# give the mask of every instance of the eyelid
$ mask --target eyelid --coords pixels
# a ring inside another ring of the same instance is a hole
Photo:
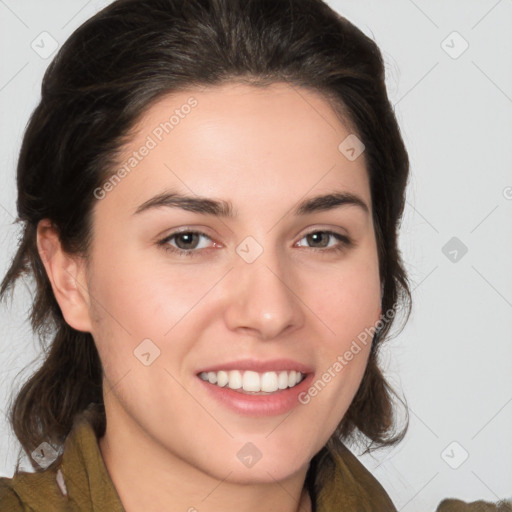
[[[345,238],[350,239],[351,238],[347,230],[339,226],[326,225],[318,224],[312,224],[301,230],[296,236],[301,239],[309,234],[317,232],[325,232],[335,234]]]
[[[207,237],[211,240],[213,240],[214,236],[209,234],[210,230],[206,227],[200,226],[201,227],[193,226],[185,226],[173,229],[168,229],[162,232],[163,234],[156,235],[155,239],[158,243],[169,239],[180,234],[187,233],[192,233]]]

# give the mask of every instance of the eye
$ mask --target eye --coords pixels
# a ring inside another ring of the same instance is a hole
[[[189,231],[181,231],[172,233],[157,243],[166,251],[181,256],[195,256],[201,254],[202,250],[208,249],[208,240],[212,243],[211,247],[219,247],[220,245],[215,242],[207,235],[204,232],[188,230]],[[337,232],[326,230],[317,230],[306,234],[301,240],[306,240],[310,248],[316,251],[327,252],[333,252],[342,251],[353,244],[350,238]],[[298,243],[297,247],[304,247],[302,244]]]
[[[207,235],[198,231],[180,231],[172,234],[166,237],[157,244],[163,247],[166,251],[181,255],[190,256],[194,256],[201,251],[199,250],[208,248],[206,243],[201,243],[206,239],[211,241],[211,238]],[[216,246],[215,242],[212,243]]]
[[[311,249],[320,250],[324,252],[336,251],[340,251],[353,244],[352,241],[346,236],[333,231],[323,230],[318,230],[306,234],[301,240],[306,240],[308,244],[312,244]],[[334,244],[330,244],[330,242],[334,242]]]

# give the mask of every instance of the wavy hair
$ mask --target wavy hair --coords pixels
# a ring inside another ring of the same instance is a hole
[[[408,319],[411,308],[411,295],[397,242],[409,171],[409,161],[393,108],[387,96],[383,58],[375,42],[320,0],[117,0],[83,23],[62,46],[46,70],[42,83],[41,98],[30,119],[23,138],[17,166],[17,220],[22,226],[22,238],[0,287],[2,299],[21,276],[28,275],[36,285],[29,318],[34,332],[39,336],[45,356],[41,366],[23,385],[9,408],[9,422],[28,456],[43,440],[61,448],[77,414],[89,410],[97,436],[104,435],[106,422],[102,388],[103,368],[91,333],[76,331],[65,322],[36,247],[37,223],[47,217],[57,229],[64,251],[87,256],[92,236],[92,212],[96,201],[93,191],[114,173],[116,158],[138,120],[160,97],[188,87],[221,85],[226,82],[239,82],[261,88],[280,81],[321,94],[329,103],[339,118],[364,143],[371,193],[382,293],[382,312],[404,310]],[[394,401],[398,396],[386,380],[378,362],[379,349],[388,336],[395,317],[381,323],[373,336],[367,368],[351,405],[325,447],[315,456],[314,463],[328,464],[333,453],[341,453],[341,442],[364,441],[367,451],[398,443],[408,430],[409,416],[400,427]]]

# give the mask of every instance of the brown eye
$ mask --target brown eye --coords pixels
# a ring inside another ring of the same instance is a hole
[[[332,231],[323,231],[319,230],[311,232],[304,236],[301,240],[305,239],[308,245],[312,249],[324,250],[323,252],[342,250],[348,246],[352,245],[352,241],[348,237]],[[330,244],[331,240],[338,241],[337,243]]]
[[[331,235],[330,233],[323,231],[319,231],[306,235],[307,242],[318,248],[323,248],[328,246]]]
[[[181,234],[174,235],[176,246],[180,249],[184,250],[191,249],[195,249],[197,246],[200,238],[198,233],[192,232],[179,233]]]
[[[190,231],[183,231],[179,232],[176,232],[166,237],[157,244],[170,253],[186,256],[193,256],[198,255],[203,252],[203,249],[207,249],[212,246],[212,241],[210,237],[202,232]],[[214,248],[217,244],[213,243]]]

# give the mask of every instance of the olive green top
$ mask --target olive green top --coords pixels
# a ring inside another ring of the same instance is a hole
[[[33,473],[21,472],[12,478],[0,478],[0,512],[125,512],[122,504],[103,461],[94,429],[84,414],[77,416],[72,429],[65,442],[63,455],[59,464],[48,467],[45,471]],[[312,476],[313,486],[312,496],[313,510],[317,512],[396,512],[396,509],[383,487],[346,447],[341,457],[336,457],[335,464],[320,465],[318,472]],[[444,500],[438,507],[437,512],[461,512],[512,511],[512,505],[494,505],[482,502],[467,504],[458,500]],[[331,478],[324,478],[324,474],[332,474]],[[320,481],[328,482],[321,487]]]

